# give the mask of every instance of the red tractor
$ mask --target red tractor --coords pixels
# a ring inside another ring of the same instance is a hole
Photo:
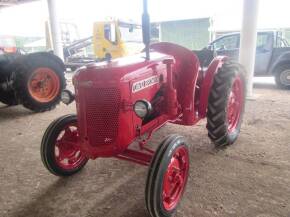
[[[59,118],[51,123],[44,135],[41,146],[41,154],[44,165],[53,174],[59,176],[69,176],[81,170],[90,159],[114,157],[143,165],[149,166],[145,194],[145,200],[148,211],[152,217],[168,217],[173,216],[184,192],[188,177],[189,167],[188,143],[181,135],[170,135],[162,141],[155,151],[146,145],[152,134],[167,123],[190,126],[194,125],[203,118],[207,118],[207,127],[209,137],[217,147],[224,147],[235,142],[240,131],[245,101],[245,83],[244,72],[239,64],[232,62],[225,57],[216,57],[206,71],[202,71],[197,55],[188,49],[169,43],[160,43],[149,45],[149,17],[146,9],[148,4],[144,1],[145,11],[143,15],[143,36],[146,47],[145,52],[134,56],[117,59],[112,61],[90,64],[78,70],[73,79],[75,90],[75,95],[67,91],[63,92],[62,96],[63,102],[69,103],[75,100],[77,115],[67,115]],[[137,142],[138,146],[130,145]]]

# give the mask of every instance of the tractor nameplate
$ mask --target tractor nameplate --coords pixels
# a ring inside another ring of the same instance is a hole
[[[159,76],[154,76],[147,78],[143,80],[133,83],[132,90],[133,93],[140,91],[155,84],[159,83]]]

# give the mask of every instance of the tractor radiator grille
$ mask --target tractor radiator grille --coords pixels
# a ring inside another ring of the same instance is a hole
[[[111,144],[115,142],[118,132],[119,119],[120,101],[120,91],[115,88],[98,88],[89,90],[86,94],[86,110],[87,130],[87,134],[89,139],[92,146]]]

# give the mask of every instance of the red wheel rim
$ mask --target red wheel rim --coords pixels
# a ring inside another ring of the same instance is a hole
[[[244,101],[244,90],[243,83],[240,77],[236,77],[234,81],[231,90],[230,95],[228,100],[227,111],[228,128],[228,132],[233,132],[237,127],[239,123],[240,119],[240,114],[241,114]]]
[[[162,199],[164,208],[168,211],[169,211],[175,208],[180,200],[186,185],[188,175],[189,167],[189,158],[187,149],[183,146],[177,148],[173,154],[164,176],[163,182],[163,186]]]
[[[41,68],[37,68],[32,74],[28,82],[28,90],[31,96],[36,100],[40,102],[45,103],[49,102],[55,98],[58,94],[60,89],[60,81],[58,76],[57,75],[52,69],[43,67]]]
[[[87,160],[86,156],[82,153],[79,142],[79,136],[77,126],[76,124],[69,124],[60,132],[56,141],[54,152],[55,156],[55,160],[58,166],[66,170],[71,170],[77,168],[86,160]]]

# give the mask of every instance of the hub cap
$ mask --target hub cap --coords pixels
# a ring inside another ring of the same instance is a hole
[[[175,150],[174,154],[173,154],[164,177],[163,184],[163,196],[162,194],[163,205],[166,210],[169,211],[175,208],[179,201],[181,197],[185,187],[187,181],[189,166],[189,161],[188,152],[186,148],[184,147],[179,147],[179,148]]]
[[[60,81],[58,76],[57,75],[52,69],[42,67],[44,68],[37,68],[32,74],[28,82],[28,89],[31,96],[36,100],[40,102],[45,103],[49,102],[55,98],[58,94],[60,89]]]
[[[69,124],[61,131],[56,141],[55,148],[55,159],[58,166],[64,169],[70,169],[68,170],[74,169],[80,166],[86,159],[85,155],[81,152],[79,141],[79,136],[76,124]]]
[[[242,81],[240,77],[236,77],[238,78],[235,78],[230,94],[228,101],[227,112],[228,126],[228,130],[230,133],[234,131],[237,127],[240,119],[240,115],[242,111],[244,96],[244,89]]]
[[[280,75],[280,80],[282,84],[286,86],[290,86],[290,70],[287,70],[283,71]]]

